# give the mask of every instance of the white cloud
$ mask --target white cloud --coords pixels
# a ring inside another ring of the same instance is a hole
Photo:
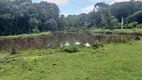
[[[131,0],[111,0],[113,1],[109,4],[111,4],[119,2],[127,2]],[[110,0],[89,0],[87,1],[96,2],[110,2]],[[134,0],[137,1],[142,1],[142,0]]]
[[[131,0],[113,0],[111,4],[119,2],[127,2]]]
[[[94,7],[94,5],[89,6],[84,8],[83,7],[81,11],[84,13],[88,13],[92,11],[93,11]]]
[[[96,2],[106,2],[110,0],[89,0],[87,1]]]
[[[69,13],[60,13],[61,16],[62,14],[66,17],[69,15],[79,15],[81,13],[71,13],[73,14]]]
[[[57,4],[59,6],[65,5],[69,4],[69,0],[42,0],[45,1]]]
[[[104,1],[106,0],[104,0],[87,0],[92,2],[96,2],[101,1],[99,2]]]
[[[111,4],[113,4],[119,2],[127,2],[131,0],[113,0]],[[137,1],[142,1],[142,0],[134,0]]]

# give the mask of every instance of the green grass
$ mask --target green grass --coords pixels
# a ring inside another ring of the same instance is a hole
[[[60,51],[60,49],[34,49],[22,50],[17,53],[19,54],[12,55],[7,51],[1,51],[0,54],[0,80],[142,80],[142,40],[140,41],[133,41],[129,43],[116,43],[106,44],[103,48],[95,49],[91,47],[80,47],[80,52],[72,53],[68,53]]]
[[[39,33],[35,33],[29,34],[15,35],[4,36],[0,36],[0,39],[16,39],[19,38],[17,39],[22,38],[29,38],[42,36],[49,35],[52,33],[50,32],[43,32]]]
[[[142,28],[137,28],[133,29],[122,29],[124,30],[118,29],[111,30],[109,29],[95,29],[89,31],[100,33],[105,33],[103,32],[108,33],[112,33],[125,34],[131,34],[142,35]]]

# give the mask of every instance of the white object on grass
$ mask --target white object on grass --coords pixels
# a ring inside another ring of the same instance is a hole
[[[82,43],[78,42],[75,42],[75,45],[80,45]]]
[[[65,46],[69,46],[70,44],[71,43],[67,42],[66,41]]]
[[[91,45],[88,43],[85,44],[86,47],[90,47]]]

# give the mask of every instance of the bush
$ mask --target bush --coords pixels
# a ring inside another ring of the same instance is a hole
[[[129,43],[129,39],[125,37],[124,36],[121,40],[121,43]]]
[[[66,46],[62,48],[61,47],[61,51],[69,53],[72,53],[79,52],[79,48],[76,46]]]
[[[141,40],[141,38],[137,36],[133,39],[136,40]]]
[[[75,45],[79,48],[82,48],[87,47],[85,45],[81,44],[79,45]]]
[[[128,29],[135,28],[137,27],[138,23],[139,22],[134,22],[136,21],[132,22],[124,25],[126,26],[124,28]]]
[[[142,28],[142,24],[139,24],[135,27],[138,28]]]
[[[112,34],[114,32],[106,32],[106,34]]]
[[[41,31],[37,28],[39,27],[35,27],[32,31],[34,33],[39,33]]]
[[[100,41],[96,40],[93,45],[94,49],[95,48],[103,47],[103,44],[102,44],[98,42]]]

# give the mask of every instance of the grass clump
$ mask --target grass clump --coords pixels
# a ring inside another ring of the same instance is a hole
[[[103,47],[103,43],[102,45],[97,39],[93,44],[92,47],[95,48]]]
[[[71,46],[65,46],[62,48],[61,49],[62,52],[72,53],[79,52],[79,48],[77,46],[73,45]]]

